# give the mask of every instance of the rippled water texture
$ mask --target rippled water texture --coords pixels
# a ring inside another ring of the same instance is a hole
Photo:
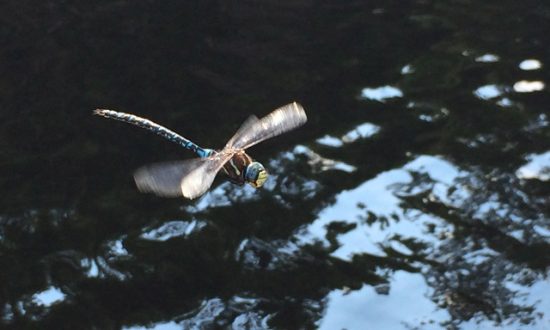
[[[34,329],[218,329],[550,329],[550,130],[549,126],[550,6],[541,1],[221,1],[98,1],[42,2],[5,0],[0,6],[0,171],[0,327]],[[271,174],[263,189],[237,187],[219,178],[205,196],[197,200],[163,199],[136,191],[131,172],[147,163],[192,157],[191,153],[146,131],[90,115],[95,107],[134,113],[157,121],[206,147],[220,148],[250,114],[262,115],[293,100],[303,103],[309,122],[299,129],[253,147],[248,153],[265,164]]]

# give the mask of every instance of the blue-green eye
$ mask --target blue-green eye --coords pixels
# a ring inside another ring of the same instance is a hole
[[[261,163],[257,162],[252,162],[247,166],[245,174],[245,180],[251,185],[255,188],[258,188],[262,186],[266,180],[268,176],[267,172]]]

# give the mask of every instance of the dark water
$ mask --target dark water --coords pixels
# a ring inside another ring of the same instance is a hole
[[[6,328],[65,329],[266,329],[550,329],[550,191],[549,64],[550,5],[542,1],[190,1],[19,1],[0,3],[0,326]],[[309,118],[306,126],[252,148],[249,153],[269,166],[271,176],[264,189],[240,188],[218,179],[209,193],[199,200],[165,199],[139,193],[133,185],[132,170],[150,162],[190,158],[191,153],[145,131],[90,115],[98,107],[130,112],[153,119],[207,147],[221,147],[250,113],[262,115],[293,100],[303,103]]]

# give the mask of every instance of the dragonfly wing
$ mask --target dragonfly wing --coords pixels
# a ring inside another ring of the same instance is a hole
[[[254,115],[252,115],[246,119],[240,127],[239,129],[227,143],[226,148],[232,146],[236,140],[240,140],[244,134],[250,130],[251,126],[252,126],[258,122],[260,120]]]
[[[211,185],[217,173],[221,168],[233,155],[233,153],[224,153],[223,151],[212,157],[209,157],[207,161],[195,168],[193,170],[183,177],[180,183],[180,191],[183,196],[190,199],[193,199],[205,193]]]
[[[247,120],[241,127],[237,133],[230,141],[226,147],[237,149],[245,149],[265,140],[276,136],[303,125],[308,120],[303,107],[299,104],[295,102],[277,109],[261,119],[255,121]]]
[[[138,169],[134,174],[134,179],[138,188],[142,192],[150,192],[163,197],[175,197],[182,196],[181,185],[182,179],[196,169],[207,163],[208,158],[197,158],[183,161],[168,162],[152,164]]]

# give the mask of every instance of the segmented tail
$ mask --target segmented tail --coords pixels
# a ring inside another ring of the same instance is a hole
[[[178,134],[166,128],[147,119],[126,113],[103,109],[96,109],[93,113],[96,115],[128,123],[140,127],[157,134],[169,140],[182,146],[187,149],[194,151],[200,158],[207,157],[213,153],[213,150],[209,149],[204,149]]]

